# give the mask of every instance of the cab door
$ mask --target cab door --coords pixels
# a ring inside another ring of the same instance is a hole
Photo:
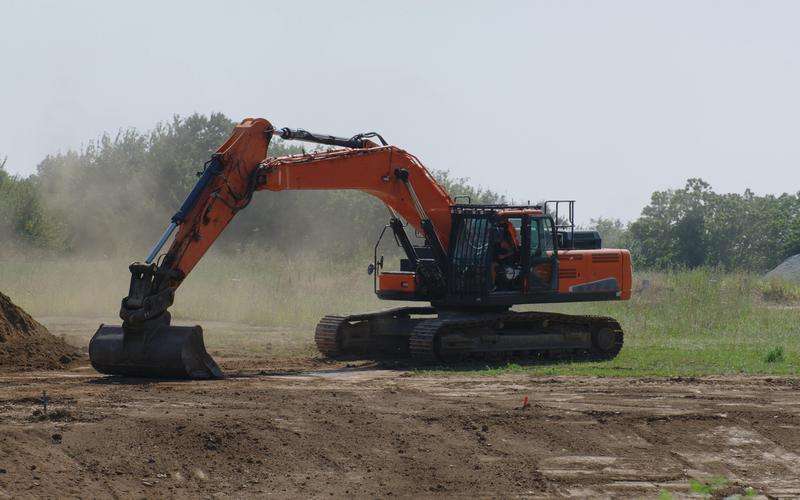
[[[530,218],[528,240],[529,244],[527,292],[534,293],[558,289],[558,265],[556,245],[556,234],[552,219],[547,216],[542,217],[534,217]]]

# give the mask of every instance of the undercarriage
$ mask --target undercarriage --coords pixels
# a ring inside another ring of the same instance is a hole
[[[317,325],[315,335],[316,346],[323,355],[334,358],[363,358],[406,357],[417,363],[447,364],[473,361],[532,360],[550,357],[563,357],[592,360],[607,360],[615,357],[623,346],[623,331],[618,322],[609,317],[573,315],[545,312],[518,312],[512,311],[490,312],[439,310],[433,307],[405,307],[375,313],[346,316],[326,316]]]

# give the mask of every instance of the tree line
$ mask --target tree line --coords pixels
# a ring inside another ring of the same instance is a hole
[[[158,236],[197,179],[196,174],[214,151],[229,137],[235,123],[220,112],[208,116],[197,114],[160,124],[150,131],[122,130],[113,136],[106,134],[83,149],[47,156],[38,166],[35,174],[25,178],[11,176],[0,165],[0,241],[0,251],[22,248],[82,256],[142,255]],[[324,252],[343,258],[371,249],[378,232],[386,222],[388,213],[383,204],[363,192],[347,191],[294,191],[257,193],[248,209],[238,214],[223,234],[215,248],[234,251],[250,247],[276,249],[282,252]],[[446,171],[433,171],[437,178],[453,194],[468,195],[475,203],[503,202],[504,198],[497,193],[471,186],[467,179],[453,177]],[[273,138],[268,151],[269,156],[304,153],[303,147]]]
[[[748,189],[743,193],[716,193],[708,183],[698,178],[691,178],[683,188],[653,192],[649,205],[643,209],[640,217],[625,227],[620,224],[604,224],[618,231],[612,235],[622,244],[631,249],[636,264],[646,268],[655,268],[715,266],[727,269],[741,269],[761,272],[772,268],[788,257],[800,253],[800,193],[758,196]]]
[[[7,174],[4,161],[0,161],[0,253],[35,250],[60,255],[96,256],[125,255],[138,256],[150,246],[196,180],[196,172],[230,133],[235,123],[221,113],[175,117],[145,133],[130,129],[102,137],[81,150],[49,155],[38,165],[36,173],[25,178]],[[755,271],[767,270],[791,255],[800,253],[800,193],[758,196],[751,192],[719,194],[701,179],[689,179],[683,188],[654,192],[639,218],[627,224],[612,219],[594,219],[590,225],[602,234],[604,246],[630,248],[637,268],[655,268],[714,266]],[[282,252],[322,252],[343,259],[371,248],[388,214],[382,204],[368,195],[355,191],[287,191],[255,196],[251,206],[236,217],[215,247],[227,252],[251,247],[277,249]],[[474,203],[496,203],[506,201],[500,194],[472,186],[468,179],[453,177],[446,171],[433,171],[452,195],[469,195]],[[302,147],[273,139],[268,155],[273,156],[302,153]]]

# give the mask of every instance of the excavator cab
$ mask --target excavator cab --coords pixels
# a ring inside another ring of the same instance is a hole
[[[448,270],[449,278],[448,301],[481,304],[511,304],[519,302],[518,297],[531,293],[557,289],[558,244],[553,219],[537,206],[464,205],[453,207],[452,249]]]
[[[383,258],[378,258],[376,243],[375,259],[369,273],[375,272],[375,290],[379,297],[385,299],[431,301],[439,305],[458,304],[508,306],[526,301],[528,295],[552,292],[558,289],[558,262],[559,234],[555,221],[538,206],[476,205],[453,205],[452,214],[451,246],[445,263],[438,268],[444,269],[443,286],[437,287],[431,282],[439,277],[429,269],[438,267],[433,250],[428,245],[412,246],[400,225],[391,223],[386,228],[393,228],[399,244],[406,250],[408,258],[401,260],[399,271],[383,271]]]

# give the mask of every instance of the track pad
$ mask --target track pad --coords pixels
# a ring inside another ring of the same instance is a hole
[[[109,375],[156,378],[207,379],[223,378],[223,373],[205,349],[201,327],[170,326],[166,324],[157,324],[142,328],[129,328],[101,325],[91,340],[89,346],[89,355],[92,366],[99,372]]]

